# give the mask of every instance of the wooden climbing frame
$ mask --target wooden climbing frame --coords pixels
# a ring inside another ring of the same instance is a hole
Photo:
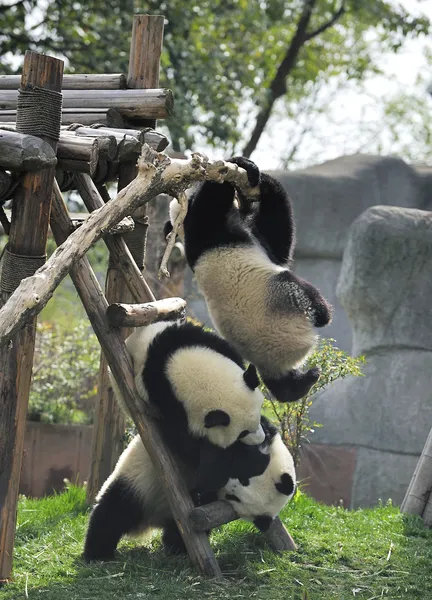
[[[0,154],[0,218],[9,237],[7,251],[8,271],[3,268],[0,283],[0,580],[7,580],[11,572],[19,482],[34,349],[36,317],[64,276],[70,274],[103,351],[100,373],[100,390],[96,413],[91,476],[88,488],[89,501],[111,472],[120,453],[124,424],[107,379],[107,365],[111,369],[139,433],[161,479],[175,520],[183,537],[191,561],[205,575],[220,579],[222,575],[205,533],[207,529],[236,519],[237,515],[230,505],[222,501],[195,509],[175,462],[161,440],[157,420],[148,414],[135,386],[132,366],[124,342],[126,327],[151,323],[163,318],[176,318],[184,312],[185,302],[178,298],[157,301],[142,274],[146,229],[145,203],[161,192],[183,191],[193,179],[206,176],[218,181],[229,177],[247,180],[245,172],[222,162],[206,164],[197,156],[174,165],[156,153],[167,147],[167,139],[155,130],[155,118],[170,113],[172,101],[171,92],[158,89],[163,30],[163,16],[136,15],[134,19],[128,75],[89,75],[65,76],[63,86],[72,90],[61,114],[59,99],[62,89],[63,61],[27,51],[20,81],[13,76],[0,77],[0,99],[4,95],[9,104],[0,113],[0,148],[8,146],[9,152]],[[101,237],[109,249],[110,261],[104,294],[85,254],[88,248]],[[32,102],[33,91],[44,100],[45,94],[58,108],[50,111],[48,100],[44,108],[46,124],[41,131],[38,118],[33,122],[20,93],[13,92],[20,85]],[[77,189],[91,215],[77,227],[70,217],[61,190]],[[276,519],[265,537],[276,551],[296,548],[280,520]],[[82,110],[77,99],[96,98],[95,89],[105,90],[112,99],[104,108],[88,102]],[[49,224],[59,249],[45,262],[46,242]],[[117,179],[119,192],[116,199],[110,200],[105,183]],[[13,197],[11,223],[1,209],[1,201]],[[66,130],[60,125],[70,121],[71,109],[79,124]],[[140,110],[132,111],[128,91],[133,91]],[[132,227],[136,236],[129,237]]]

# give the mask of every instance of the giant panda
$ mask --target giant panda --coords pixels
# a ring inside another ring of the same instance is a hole
[[[87,561],[112,559],[118,543],[124,535],[142,534],[153,528],[163,529],[162,541],[167,552],[185,552],[185,547],[172,515],[160,481],[140,437],[136,436],[122,454],[113,472],[101,488],[91,514],[84,549],[84,557]],[[224,467],[215,472],[209,472],[205,490],[195,497],[195,504],[200,499],[207,502],[220,498],[231,503],[239,517],[251,521],[262,531],[266,530],[295,492],[296,480],[293,460],[276,429],[262,416],[262,426],[265,433],[265,440],[259,446],[250,446],[237,442],[226,451]],[[190,492],[194,486],[194,471],[180,461],[179,465],[182,476]]]
[[[252,187],[259,186],[259,203],[242,202],[239,209],[234,204],[235,188],[229,183],[201,182],[189,197],[189,208],[179,235],[183,238],[187,261],[195,274],[198,285],[205,298],[211,318],[218,332],[233,345],[242,356],[257,367],[266,385],[279,401],[285,402],[298,400],[306,394],[318,379],[320,371],[316,366],[304,373],[297,369],[305,360],[318,339],[313,327],[327,326],[331,319],[331,307],[316,288],[293,273],[290,267],[295,244],[295,227],[291,202],[282,185],[268,174],[261,173],[253,162],[241,157],[229,159],[247,171],[249,182]],[[166,235],[176,218],[180,207],[176,199],[170,205],[170,223],[165,226]]]
[[[245,444],[260,444],[264,439],[265,435],[260,422],[260,412],[264,398],[259,388],[259,380],[254,366],[245,367],[241,358],[228,342],[212,332],[189,322],[171,322],[165,321],[137,329],[126,341],[127,350],[131,356],[137,389],[143,400],[157,407],[162,417],[158,421],[163,439],[173,453],[187,465],[202,472],[213,468],[219,459],[219,449],[225,449],[239,439]],[[123,399],[115,380],[111,378],[115,393],[121,405],[125,407]]]

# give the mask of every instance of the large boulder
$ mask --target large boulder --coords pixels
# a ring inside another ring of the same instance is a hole
[[[331,457],[326,461],[325,472],[305,459],[303,475],[310,479],[313,492],[313,481],[326,479],[334,491],[332,500],[337,502],[341,496],[351,507],[375,504],[379,498],[385,500],[390,496],[395,503],[401,502],[432,424],[432,324],[432,213],[419,210],[377,206],[365,211],[351,226],[345,250],[337,291],[341,303],[353,326],[354,354],[364,354],[367,360],[363,377],[339,380],[315,397],[310,417],[324,426],[315,432],[311,440],[314,447],[306,449],[306,453],[317,453],[322,446],[346,452],[352,466],[350,495],[333,483]],[[355,465],[352,460],[353,449],[356,453]]]

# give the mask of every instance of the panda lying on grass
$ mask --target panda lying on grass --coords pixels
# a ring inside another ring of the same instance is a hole
[[[140,437],[136,436],[122,454],[112,474],[102,486],[91,514],[85,544],[84,557],[87,561],[112,559],[120,539],[125,535],[142,534],[152,528],[160,528],[164,531],[162,539],[165,550],[171,553],[185,552],[185,547],[172,515],[165,495],[152,463]],[[265,436],[264,442],[256,446],[246,445],[239,441],[226,449],[216,471],[207,472],[204,497],[206,502],[218,499],[224,499],[231,503],[239,517],[251,521],[262,531],[266,531],[274,519],[294,494],[296,485],[296,478],[293,460],[276,429],[262,416],[261,423]],[[191,492],[195,483],[195,472],[176,456],[186,485]]]
[[[314,346],[317,338],[314,328],[326,326],[331,321],[331,306],[314,286],[294,274],[290,267],[295,245],[295,225],[290,199],[281,184],[268,174],[261,173],[256,165],[246,158],[238,157],[230,160],[247,171],[250,185],[259,187],[259,202],[251,204],[244,201],[240,209],[234,205],[235,188],[227,181],[221,184],[208,181],[199,184],[191,195],[187,214],[179,234],[184,237],[186,258],[196,277],[198,285],[205,298],[211,318],[218,332],[235,347],[242,357],[256,366],[269,390],[282,402],[296,401],[304,396],[319,378],[319,370],[316,366],[304,373],[297,369],[303,363]],[[165,235],[171,230],[180,208],[176,199],[170,204],[170,220],[165,227]]]

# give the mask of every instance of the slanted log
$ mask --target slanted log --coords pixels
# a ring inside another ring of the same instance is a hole
[[[144,299],[151,302],[156,300],[141,272],[136,265],[125,241],[121,236],[105,236],[103,239],[110,253],[110,258],[116,266],[124,282],[131,293],[134,300],[139,303]],[[94,183],[88,175],[76,175],[76,186],[83,200],[85,205],[90,212],[103,208],[105,204]]]
[[[186,302],[180,298],[167,298],[150,303],[138,304],[130,304],[116,303],[110,304],[107,310],[107,318],[111,326],[116,327],[134,327],[145,326],[160,321],[183,319],[185,318],[185,312]]]
[[[14,171],[21,171],[42,169],[55,166],[57,162],[55,153],[51,146],[45,141],[40,138],[31,135],[23,134],[8,130],[0,129],[0,167],[6,169],[10,169]]]
[[[97,90],[66,90],[63,94],[63,109],[72,109],[79,113],[84,106],[86,113],[88,109],[108,109],[112,108],[118,111],[123,118],[139,120],[165,118],[171,115],[173,111],[173,97],[172,90],[160,88],[156,89]],[[0,110],[15,110],[17,105],[18,92],[13,90],[0,90]]]
[[[175,196],[196,181],[209,180],[220,182],[229,181],[239,187],[246,196],[253,197],[258,191],[249,189],[246,171],[233,164],[218,160],[211,162],[197,153],[188,160],[163,158],[144,144],[138,164],[138,175],[128,186],[118,193],[117,197],[90,215],[83,225],[73,232],[61,248],[57,249],[45,264],[37,272],[34,276],[24,279],[12,295],[10,299],[0,310],[0,347],[8,343],[10,337],[26,323],[29,319],[42,310],[58,285],[67,274],[72,264],[84,255],[93,244],[102,237],[116,223],[133,212],[137,208],[163,192]]]
[[[0,580],[10,577],[16,520],[16,513],[26,418],[30,386],[35,340],[36,321],[34,312],[25,322],[26,326],[10,333],[8,344],[0,348]],[[11,224],[8,245],[8,251],[13,254],[28,257],[41,257],[45,255],[51,203],[51,191],[54,178],[55,166],[38,171],[30,171],[25,173],[14,194]],[[61,92],[63,69],[63,61],[48,56],[26,51],[21,79],[21,89],[29,91],[36,87],[56,92]],[[52,137],[43,138],[51,147],[55,156],[57,143],[54,130],[61,127],[54,112],[50,119],[52,127]],[[2,292],[1,303],[19,311],[19,307],[15,307],[13,297],[6,291]],[[5,268],[3,262],[2,279],[2,289],[7,290],[5,278]],[[35,133],[38,129],[38,124],[34,123]]]
[[[126,76],[123,74],[66,74],[63,78],[63,90],[105,90],[126,89]],[[20,75],[0,75],[0,90],[17,90],[20,85]]]
[[[191,560],[204,574],[218,579],[223,578],[207,537],[204,533],[194,532],[189,523],[188,516],[193,507],[193,503],[174,459],[164,446],[157,423],[149,418],[145,411],[145,404],[136,389],[131,361],[120,333],[109,328],[105,316],[108,304],[86,256],[72,265],[70,274],[99,341],[110,368],[148,453],[156,469],[161,481],[174,518],[184,539]],[[51,226],[56,242],[64,248],[68,241],[67,237],[70,231],[67,212],[64,202],[60,203],[57,192],[53,206]]]
[[[430,500],[432,489],[432,429],[431,429],[413,475],[404,499],[401,506],[401,511],[405,513],[415,514],[422,516],[425,510],[426,506]]]

